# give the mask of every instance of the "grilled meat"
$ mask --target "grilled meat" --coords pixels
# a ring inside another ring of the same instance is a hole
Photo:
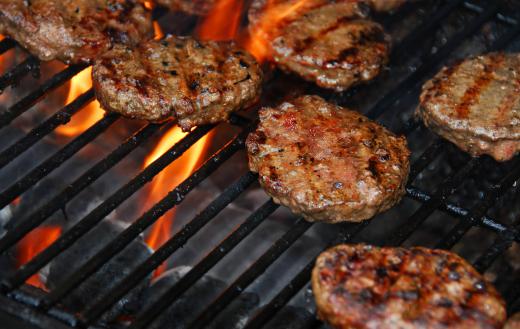
[[[176,119],[183,130],[188,131],[194,126],[226,120],[231,112],[247,107],[256,101],[259,96],[262,78],[262,72],[253,57],[237,47],[231,42],[204,42],[188,37],[179,37],[169,36],[162,40],[153,40],[141,44],[135,49],[119,46],[101,56],[96,62],[93,69],[93,81],[96,95],[104,109],[120,113],[126,117],[158,122],[170,119]]]
[[[156,0],[156,3],[162,6],[169,8],[173,10],[179,11],[193,15],[199,15],[201,16],[207,14],[212,8],[215,4],[217,0]]]
[[[474,156],[489,154],[499,161],[505,161],[511,159],[520,149],[520,54],[491,53],[462,61],[452,66],[443,68],[435,77],[424,85],[417,113],[428,127],[460,148]]]
[[[399,248],[381,248],[365,245],[340,245],[326,251],[319,256],[312,274],[312,285],[319,316],[336,328],[349,329],[353,328],[360,329],[438,329],[483,329],[502,328],[506,318],[505,303],[492,285],[486,281],[474,268],[463,259],[451,252],[418,247],[409,249]]]
[[[503,329],[520,329],[520,313],[516,313],[509,319]]]
[[[409,171],[409,152],[404,138],[397,137],[381,126],[358,113],[331,104],[316,96],[304,96],[274,108],[265,108],[260,111],[260,124],[256,131],[249,135],[246,143],[248,151],[250,170],[259,173],[260,183],[275,202],[289,207],[294,213],[301,214],[309,221],[339,222],[344,221],[358,222],[372,217],[396,204],[402,196]]]
[[[385,12],[392,11],[397,9],[403,5],[410,0],[369,0],[365,1],[368,2],[371,7],[375,10],[381,12]]]
[[[271,41],[270,45],[273,59],[279,67],[286,71],[295,73],[307,80],[314,82],[321,87],[343,91],[356,84],[369,81],[378,75],[387,62],[390,48],[389,36],[385,33],[381,25],[366,19],[366,13],[361,5],[349,1],[335,2],[320,0],[315,0],[291,6],[296,8],[281,21],[277,27],[265,35]],[[281,2],[278,6],[269,10],[276,12],[286,12],[292,3]],[[258,9],[253,9],[250,18],[253,22],[251,29],[261,20]]]
[[[30,52],[44,61],[58,59],[67,63],[89,63],[100,54],[111,48],[116,43],[134,45],[153,35],[151,15],[137,0],[65,0],[61,1],[51,0],[0,0],[0,32],[13,38]]]

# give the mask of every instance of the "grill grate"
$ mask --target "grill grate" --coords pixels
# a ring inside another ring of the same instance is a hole
[[[244,140],[255,124],[241,115],[233,115],[230,122],[242,130],[192,174],[81,267],[75,271],[58,287],[47,294],[33,295],[20,289],[26,281],[93,228],[215,127],[211,126],[198,127],[91,211],[46,249],[10,276],[0,281],[0,310],[19,317],[42,328],[87,327],[94,324],[115,303],[144,279],[244,192],[256,181],[256,175],[248,172],[231,184],[181,230],[173,236],[146,261],[100,299],[93,301],[81,314],[71,314],[57,306],[67,295],[168,211],[182,202],[187,195],[235,154],[244,148]],[[370,243],[394,245],[401,245],[414,233],[420,230],[437,210],[457,219],[456,225],[438,239],[437,248],[452,249],[474,227],[484,228],[495,240],[472,264],[483,273],[514,243],[520,242],[520,231],[486,215],[495,202],[505,196],[520,176],[520,161],[518,157],[508,164],[496,164],[497,170],[503,173],[496,184],[484,191],[484,197],[468,210],[449,200],[461,186],[491,160],[486,158],[469,159],[443,178],[431,193],[413,185],[414,181],[436,159],[453,147],[435,136],[413,163],[407,193],[408,198],[421,204],[404,223],[377,241],[365,241]],[[379,119],[398,104],[413,107],[424,81],[430,78],[459,46],[478,32],[484,24],[493,21],[505,26],[506,30],[487,50],[502,50],[520,35],[520,22],[504,10],[500,1],[485,2],[453,0],[443,2],[438,11],[396,45],[391,62],[405,63],[418,54],[423,62],[415,71],[398,82],[365,112],[370,118]],[[161,132],[164,125],[148,124],[81,175],[59,193],[29,215],[0,239],[0,254],[5,253],[24,237],[153,136]],[[136,318],[131,325],[132,329],[145,328],[149,324],[248,236],[279,207],[271,201],[267,201],[217,245],[180,280]],[[296,217],[287,231],[241,274],[191,323],[190,328],[202,328],[209,323],[299,240],[314,225]],[[108,114],[1,193],[0,209],[6,206],[67,161],[119,120],[119,115]],[[0,153],[1,170],[69,119],[94,99],[94,92],[90,89]],[[249,320],[246,328],[261,328],[297,294],[308,285],[313,264],[311,260]],[[7,126],[47,95],[83,70],[86,66],[70,66],[49,79],[0,115],[0,129]],[[455,11],[470,11],[476,16],[433,54],[419,46],[421,40],[434,34],[445,19]],[[40,65],[38,60],[30,56],[0,78],[0,89],[15,85],[28,74],[38,74]],[[327,245],[355,241],[364,230],[377,224],[370,222],[337,225],[339,232]],[[505,295],[510,312],[520,309],[520,286],[510,287]],[[412,118],[405,121],[399,132],[409,136],[422,127]],[[0,55],[16,47],[16,43],[8,38],[0,41]],[[322,324],[315,319],[308,327],[317,327]],[[329,97],[343,103],[342,95]],[[390,17],[388,24],[398,24],[394,17]],[[370,86],[365,86],[363,92],[370,94]]]

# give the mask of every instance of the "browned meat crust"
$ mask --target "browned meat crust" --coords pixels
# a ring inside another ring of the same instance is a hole
[[[356,112],[333,105],[316,96],[304,96],[274,108],[265,108],[260,111],[260,124],[256,131],[250,134],[246,143],[248,149],[250,170],[259,173],[260,183],[276,202],[289,207],[294,213],[301,214],[309,221],[319,221],[334,222],[347,221],[358,222],[372,217],[396,204],[402,197],[409,170],[409,154],[405,138],[397,137],[383,127]]]
[[[96,61],[93,70],[93,79],[96,95],[104,109],[120,113],[126,117],[158,122],[170,119],[176,119],[183,130],[187,131],[197,125],[220,122],[227,119],[231,112],[247,107],[256,101],[260,93],[262,77],[262,72],[253,57],[237,47],[231,42],[202,42],[189,37],[177,37],[169,36],[160,41],[154,40],[143,43],[133,50],[121,45],[106,53]]]
[[[520,329],[520,313],[516,313],[509,319],[503,329]]]
[[[382,12],[394,11],[403,5],[410,0],[367,0],[367,1],[372,8],[377,11]]]
[[[376,77],[387,63],[390,45],[389,38],[380,25],[372,21],[366,19],[366,13],[359,4],[348,1],[335,2],[323,0],[313,0],[305,3],[297,8],[292,14],[285,17],[274,31],[270,31],[267,38],[272,40],[271,45],[274,60],[283,70],[296,73],[305,79],[314,82],[321,87],[343,91],[356,84],[369,81]],[[259,20],[258,4],[249,16],[253,24]],[[282,8],[287,8],[287,2],[283,1],[278,5]],[[284,11],[284,9],[277,9],[274,11]]]
[[[520,54],[491,53],[462,61],[450,67],[445,67],[431,80],[424,85],[417,112],[427,126],[441,136],[454,143],[460,148],[474,156],[488,154],[500,161],[510,160],[520,149]]]
[[[179,11],[193,15],[207,15],[216,3],[216,0],[156,0],[156,3],[162,6],[169,8],[173,10]]]
[[[312,274],[312,285],[319,316],[335,328],[348,329],[354,328],[359,329],[483,329],[502,328],[506,318],[505,303],[493,286],[489,283],[469,264],[463,259],[451,252],[418,247],[409,249],[399,248],[381,248],[364,245],[340,245],[326,251],[319,256]]]
[[[67,63],[89,63],[100,54],[109,49],[116,43],[134,45],[153,35],[151,15],[137,0],[33,0],[0,0],[0,33],[5,34],[13,38],[30,52],[44,61],[58,59]]]

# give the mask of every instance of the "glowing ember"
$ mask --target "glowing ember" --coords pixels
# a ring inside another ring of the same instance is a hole
[[[279,27],[283,21],[288,19],[300,9],[310,1],[308,0],[300,0],[278,3],[278,0],[268,0],[265,8],[261,15],[259,22],[254,25],[250,30],[250,33],[244,45],[244,46],[260,63],[271,57],[271,53],[269,44],[273,39],[277,37]]]
[[[147,198],[144,204],[144,209],[147,210],[190,175],[205,152],[209,139],[208,134],[197,142],[176,161],[171,164],[160,173],[152,182],[148,192]],[[150,231],[146,238],[146,242],[152,249],[156,250],[171,237],[171,230],[176,210],[172,210],[157,221]],[[172,128],[163,136],[154,150],[145,160],[144,167],[146,167],[162,155],[186,135],[178,126]],[[154,276],[158,276],[165,271],[164,263],[155,271]]]
[[[144,1],[144,3],[143,3],[146,9],[151,10],[153,10],[154,6],[154,3],[151,1]]]
[[[77,136],[101,119],[102,119],[105,113],[101,108],[97,101],[93,101],[86,106],[71,118],[70,122],[65,125],[59,127],[55,130],[57,134],[67,136]],[[66,102],[68,104],[75,100],[79,96],[89,90],[92,86],[91,72],[92,68],[90,67],[77,74],[71,81],[69,93]]]
[[[39,227],[32,231],[22,239],[18,245],[17,254],[18,267],[24,265],[50,245],[61,235],[61,227],[47,226],[49,227]],[[26,281],[26,283],[47,291],[45,286],[36,273]]]
[[[155,40],[159,40],[159,39],[163,38],[164,34],[160,26],[157,21],[155,21],[153,22],[154,32],[154,38]]]
[[[239,27],[244,5],[242,0],[218,0],[215,5],[204,20],[198,29],[198,36],[204,40],[231,40],[236,38]]]

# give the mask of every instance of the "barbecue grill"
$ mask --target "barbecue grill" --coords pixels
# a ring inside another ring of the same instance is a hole
[[[509,314],[520,310],[519,270],[507,257],[520,241],[518,204],[520,195],[516,182],[520,179],[520,157],[499,165],[489,157],[472,158],[427,131],[413,116],[422,83],[433,76],[441,66],[468,54],[507,49],[520,51],[520,3],[512,1],[424,1],[408,4],[395,15],[376,16],[396,37],[389,69],[373,83],[338,95],[305,84],[300,88],[308,93],[316,93],[338,104],[355,107],[371,118],[408,137],[413,154],[412,167],[405,200],[391,211],[364,223],[331,225],[310,223],[287,214],[283,226],[285,230],[276,235],[254,260],[244,264],[239,259],[229,260],[237,249],[252,248],[246,244],[280,208],[270,200],[260,204],[238,225],[233,227],[174,284],[160,292],[155,300],[125,321],[106,326],[110,328],[146,328],[214,268],[224,264],[232,275],[224,288],[187,324],[189,328],[205,328],[236,299],[266,277],[277,284],[263,286],[259,305],[251,312],[245,328],[261,328],[291,305],[296,310],[312,310],[308,289],[314,259],[324,247],[345,242],[363,242],[379,245],[419,245],[454,250],[470,260],[477,269],[491,278],[506,300]],[[0,319],[15,328],[97,328],[105,312],[152,274],[164,262],[171,258],[222,212],[255,186],[257,177],[249,171],[229,184],[147,259],[114,287],[108,289],[78,312],[69,311],[62,302],[79,286],[172,208],[177,207],[213,174],[239,160],[232,156],[243,151],[245,139],[254,126],[253,112],[233,114],[229,123],[240,131],[227,141],[185,180],[146,212],[133,218],[128,226],[85,263],[48,292],[31,287],[25,283],[116,210],[126,206],[125,201],[141,190],[157,175],[203,137],[220,128],[212,125],[197,127],[151,164],[124,182],[68,229],[53,243],[23,266],[0,278]],[[0,173],[29,159],[37,164],[9,183],[1,183],[0,208],[6,209],[61,167],[78,157],[81,150],[111,129],[113,125],[124,120],[115,114],[109,114],[50,154],[31,158],[31,149],[93,100],[94,92],[89,90],[20,136],[11,139],[4,133],[0,154]],[[51,215],[62,210],[75,198],[150,140],[164,133],[165,124],[145,124],[127,136],[126,140],[105,155],[98,156],[93,165],[64,186],[46,191],[46,201],[15,220],[0,237],[0,256],[8,254],[20,240],[42,225]],[[32,108],[87,66],[71,65],[26,92],[13,104],[5,104],[0,116],[0,128],[5,131],[19,118],[30,113]],[[38,77],[41,64],[35,57],[29,56],[0,77],[0,90],[16,85],[31,74]],[[326,231],[323,245],[301,247],[304,237]],[[1,56],[19,50],[15,41],[7,38],[0,42]],[[292,258],[304,263],[277,281],[278,274]],[[301,328],[316,328],[324,325],[313,316],[300,321]],[[156,8],[153,16],[165,25],[166,9]],[[268,85],[279,79],[292,79],[276,71]],[[182,32],[190,33],[195,24],[183,22]]]

